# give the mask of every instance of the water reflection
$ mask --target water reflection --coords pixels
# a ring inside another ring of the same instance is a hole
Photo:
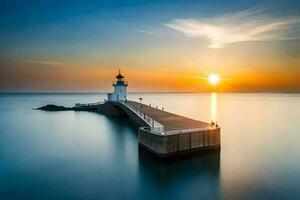
[[[213,122],[217,122],[217,111],[218,113],[217,105],[218,107],[217,100],[217,93],[213,92],[214,93],[211,93],[210,101],[211,113],[211,121]]]
[[[74,94],[70,95],[54,94],[0,94],[0,106],[1,110],[0,121],[0,199],[145,199],[270,199],[300,199],[299,189],[300,181],[300,148],[299,144],[300,138],[300,94],[260,94],[163,94],[142,94],[149,103],[163,107],[169,111],[199,120],[210,121],[211,116],[218,120],[221,124],[222,129],[221,133],[222,145],[221,156],[217,154],[202,155],[175,161],[163,162],[139,151],[137,133],[136,128],[131,126],[128,120],[112,118],[94,113],[80,112],[42,112],[31,109],[50,103],[71,106],[76,102],[94,102],[106,96],[97,94]],[[131,99],[136,100],[141,94],[130,94]]]
[[[144,193],[151,194],[159,194],[160,199],[192,199],[202,198],[220,199],[220,153],[218,152],[195,155],[191,157],[182,158],[174,160],[161,160],[156,158],[140,147],[139,149],[138,162],[138,186],[139,186],[137,194],[138,198],[144,197]]]

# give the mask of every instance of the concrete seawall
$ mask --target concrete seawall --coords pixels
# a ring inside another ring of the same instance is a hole
[[[220,150],[220,128],[213,129],[209,130],[202,130],[192,131],[181,133],[166,135],[160,135],[151,133],[148,128],[141,127],[139,130],[139,143],[144,147],[150,151],[158,156],[163,157],[175,156],[177,155],[196,152],[203,151]]]

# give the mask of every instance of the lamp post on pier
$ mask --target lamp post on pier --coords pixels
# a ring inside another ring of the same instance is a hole
[[[143,98],[141,97],[138,99],[140,100],[141,108],[142,110],[142,102]]]

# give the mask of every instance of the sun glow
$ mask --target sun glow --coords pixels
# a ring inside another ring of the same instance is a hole
[[[219,76],[216,74],[211,74],[210,76],[209,74],[208,80],[210,84],[214,86],[218,84],[219,80]]]

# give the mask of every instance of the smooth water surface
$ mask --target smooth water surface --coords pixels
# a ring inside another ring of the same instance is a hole
[[[300,199],[300,144],[300,94],[186,94],[164,93],[162,94],[130,94],[129,99],[137,101],[139,97],[143,97],[143,103],[151,104],[172,112],[196,119],[207,121],[216,120],[221,126],[222,149],[220,153],[201,155],[174,161],[164,162],[155,159],[151,156],[138,148],[136,128],[125,119],[117,119],[94,113],[69,111],[61,112],[47,112],[32,109],[50,103],[68,106],[72,106],[77,102],[84,103],[100,101],[105,98],[105,94],[0,94],[0,199],[117,199],[278,199]]]

